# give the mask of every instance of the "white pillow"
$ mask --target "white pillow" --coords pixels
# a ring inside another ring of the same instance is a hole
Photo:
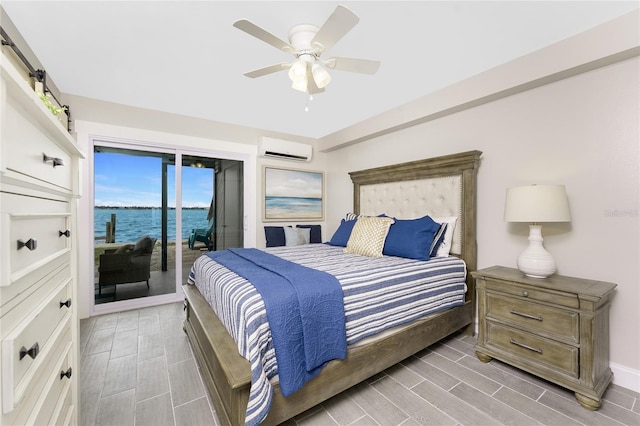
[[[439,247],[437,252],[436,257],[448,257],[452,246],[452,242],[456,224],[459,217],[455,216],[456,217],[433,217],[433,220],[441,224],[443,223],[447,223],[444,239]]]
[[[288,226],[283,227],[285,234],[285,246],[295,246],[300,245],[309,244],[310,238],[310,228],[295,228]]]
[[[311,229],[309,228],[295,228],[297,231],[299,237],[299,241],[301,241],[301,244],[309,244],[310,242],[310,233]]]

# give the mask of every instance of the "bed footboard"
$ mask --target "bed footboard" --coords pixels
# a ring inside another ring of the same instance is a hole
[[[263,425],[277,425],[388,368],[470,324],[472,309],[471,302],[467,302],[462,306],[437,313],[397,333],[392,334],[371,344],[348,349],[347,359],[331,361],[323,370],[321,374],[310,381],[300,390],[287,398],[283,397],[276,384],[270,412],[264,421]],[[248,361],[239,355],[236,344],[194,285],[187,285],[182,287],[187,300],[187,313],[185,321],[185,329],[190,341],[206,387],[220,421],[229,425],[243,425],[250,389],[250,366]]]
[[[250,363],[239,354],[236,343],[195,286],[191,285],[184,285],[183,290],[187,302],[184,329],[190,342],[204,382],[215,410],[221,423],[227,425],[243,425],[250,392],[251,378]]]

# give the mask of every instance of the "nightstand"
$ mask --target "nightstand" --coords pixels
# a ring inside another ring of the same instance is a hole
[[[479,359],[485,363],[494,358],[509,364],[574,391],[578,401],[585,409],[596,410],[601,406],[601,397],[613,378],[609,365],[609,315],[610,301],[616,285],[611,283],[554,275],[543,279],[529,278],[517,269],[496,266],[472,272],[477,284],[479,336],[475,349]]]

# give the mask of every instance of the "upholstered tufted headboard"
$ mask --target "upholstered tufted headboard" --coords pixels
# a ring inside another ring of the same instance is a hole
[[[481,151],[470,151],[450,155],[354,172],[349,173],[354,185],[354,212],[358,214],[377,215],[383,213],[395,217],[404,219],[421,217],[428,214],[433,217],[458,216],[458,221],[455,230],[451,252],[466,261],[468,271],[475,271],[477,262],[476,233],[476,179]],[[469,274],[468,285],[472,284]]]
[[[462,179],[460,174],[451,176],[438,177],[414,180],[364,185],[360,185],[360,202],[359,213],[366,215],[377,215],[384,212],[388,216],[406,219],[417,218],[428,215],[435,219],[441,217],[458,217],[458,224],[462,224]],[[461,255],[462,241],[461,226],[456,226],[454,233],[451,252],[457,255]]]

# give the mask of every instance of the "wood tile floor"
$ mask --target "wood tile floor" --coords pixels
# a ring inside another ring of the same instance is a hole
[[[614,385],[607,390],[602,407],[596,413],[580,408],[571,392],[496,361],[484,365],[476,358],[473,349],[474,338],[458,335],[431,347],[286,423],[287,426],[363,425],[501,425],[640,425],[640,394]],[[96,425],[220,425],[204,390],[192,352],[182,328],[183,315],[182,304],[176,303],[84,319],[80,324],[81,331],[80,422],[81,426]]]

